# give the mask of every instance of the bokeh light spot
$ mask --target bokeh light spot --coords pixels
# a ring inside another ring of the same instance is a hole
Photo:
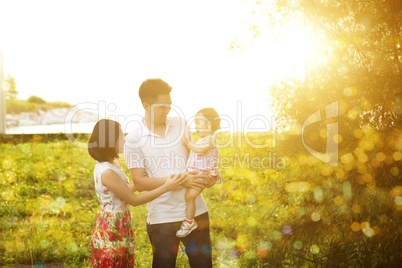
[[[211,247],[208,245],[204,245],[202,248],[202,252],[205,254],[209,254],[211,251]]]
[[[368,237],[372,237],[374,235],[374,231],[371,227],[367,226],[364,228],[362,228],[362,232]]]
[[[257,252],[258,256],[262,258],[266,257],[268,255],[269,251],[265,249],[258,249]]]
[[[41,240],[40,243],[41,247],[45,249],[49,247],[50,243],[46,240]]]
[[[56,198],[55,202],[56,206],[60,207],[58,208],[63,208],[66,203],[65,199],[64,198],[59,196],[59,197]]]
[[[364,163],[368,161],[368,156],[365,154],[361,154],[357,156],[358,160],[360,163]]]
[[[337,134],[333,136],[333,140],[334,142],[339,144],[340,143],[342,142],[342,136],[339,134]]]
[[[253,217],[249,217],[247,220],[247,223],[248,225],[253,227],[258,225],[258,221]]]
[[[399,206],[401,206],[402,204],[402,196],[397,196],[394,200],[395,204]]]
[[[364,125],[362,128],[362,132],[367,135],[369,135],[373,134],[374,130],[373,129],[370,125]]]
[[[317,186],[318,187],[315,187],[313,192],[314,196],[314,198],[315,202],[319,203],[323,201],[324,196],[323,191],[321,187]]]
[[[355,232],[360,231],[361,227],[360,223],[356,222],[353,222],[351,225],[351,229]]]
[[[395,186],[391,191],[390,193],[392,197],[392,198],[396,198],[398,196],[402,195],[402,186]]]
[[[370,141],[365,140],[361,140],[359,143],[359,148],[360,146],[363,150],[367,151],[371,151],[374,147],[374,143]]]
[[[370,223],[366,221],[365,221],[361,223],[361,229],[366,229],[364,228],[370,227]]]
[[[253,251],[249,250],[251,251],[248,251],[244,254],[245,258],[250,259],[252,259],[256,258],[257,254]]]
[[[264,242],[261,242],[259,245],[257,252],[258,256],[262,257],[266,257],[271,249],[272,248],[272,244],[268,241]]]
[[[344,199],[348,201],[349,200],[351,200],[352,196],[352,187],[350,182],[349,181],[345,181],[344,183],[343,181],[342,187],[343,191],[343,195]]]
[[[352,207],[352,211],[357,214],[359,214],[361,212],[361,208],[358,204],[354,204]]]
[[[342,179],[345,178],[345,173],[343,169],[337,169],[335,173],[335,174],[338,179]]]
[[[63,188],[64,187],[66,191],[70,192],[70,193],[75,191],[75,186],[73,182],[71,181],[67,181],[63,184]]]
[[[9,160],[6,159],[2,161],[2,165],[3,169],[8,170],[9,168],[10,170],[13,165],[13,163]]]
[[[276,241],[281,240],[283,236],[281,232],[277,231],[273,231],[272,234],[272,239]]]
[[[355,129],[354,132],[354,136],[357,138],[361,138],[363,135],[363,133],[361,129]]]
[[[376,155],[376,159],[380,162],[384,161],[385,159],[385,154],[382,152],[378,152]]]
[[[340,196],[338,196],[334,198],[334,203],[339,206],[343,204],[343,198]]]
[[[310,247],[310,252],[313,254],[318,254],[320,250],[318,246],[314,244]]]
[[[354,87],[348,87],[343,90],[343,94],[347,97],[355,95],[357,92],[356,88]]]
[[[298,250],[302,249],[303,245],[304,244],[300,241],[295,241],[293,245],[293,247],[297,250]]]
[[[311,216],[311,219],[315,222],[319,221],[321,218],[320,214],[316,212],[313,212]]]
[[[398,168],[396,167],[392,167],[390,170],[391,175],[396,176],[400,175],[398,174],[400,173]]]
[[[310,184],[307,182],[299,181],[301,182],[291,182],[286,184],[285,186],[285,190],[288,192],[294,193],[295,192],[307,192],[310,188]]]
[[[67,245],[67,249],[71,252],[76,252],[78,248],[76,244],[75,243],[71,243]]]
[[[350,153],[343,155],[341,158],[342,163],[347,164],[348,164],[352,162],[354,158],[352,154]]]
[[[333,173],[333,169],[332,167],[328,165],[323,165],[325,166],[322,166],[321,170],[321,174],[325,176],[328,176],[332,174]]]
[[[402,153],[398,151],[394,152],[392,156],[395,161],[400,161],[402,158]]]
[[[292,233],[292,229],[289,225],[285,225],[283,228],[283,233],[287,235],[291,234]]]

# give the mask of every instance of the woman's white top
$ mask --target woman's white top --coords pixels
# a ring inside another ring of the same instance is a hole
[[[97,197],[101,206],[101,210],[108,212],[121,212],[129,209],[129,204],[122,200],[105,186],[102,184],[101,177],[105,170],[110,169],[117,173],[130,189],[130,183],[126,175],[118,163],[112,164],[108,162],[99,162],[97,161],[94,169],[94,173],[95,189]]]

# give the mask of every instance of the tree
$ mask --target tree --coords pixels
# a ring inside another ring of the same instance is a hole
[[[288,170],[294,173],[286,177],[291,181],[307,181],[315,186],[313,194],[308,193],[299,205],[295,198],[288,195],[287,202],[292,201],[294,211],[310,209],[311,220],[303,215],[298,219],[291,214],[287,223],[293,228],[292,239],[327,245],[319,257],[312,249],[293,256],[307,261],[316,266],[331,267],[396,267],[401,245],[399,233],[401,205],[394,201],[401,196],[400,176],[402,168],[402,140],[397,128],[401,128],[402,110],[402,2],[398,0],[280,0],[265,6],[263,1],[258,1],[254,11],[256,15],[265,14],[264,23],[250,29],[255,33],[254,38],[259,38],[264,32],[263,28],[272,28],[290,18],[301,17],[309,29],[324,36],[322,60],[318,65],[306,64],[304,80],[290,79],[278,82],[269,90],[274,100],[273,105],[277,112],[286,114],[291,123],[300,125],[317,110],[338,99],[339,105],[339,134],[327,138],[325,132],[305,133],[305,137],[314,143],[326,139],[336,140],[339,145],[339,165],[333,168],[313,158],[302,157],[303,150],[296,150],[300,145],[300,136],[294,135],[295,143],[289,137],[283,146],[294,150],[295,160],[291,163],[297,163],[308,168],[296,170],[296,164]],[[292,244],[283,244],[283,255],[292,253]],[[315,160],[320,167],[317,174],[309,175]],[[313,214],[317,209],[326,219],[314,220]],[[317,200],[317,196],[322,196],[326,201]],[[327,194],[321,194],[322,189],[327,189]]]
[[[369,124],[379,129],[385,129],[397,126],[401,127],[402,111],[402,2],[398,0],[336,0],[332,1],[320,0],[277,0],[275,5],[263,5],[264,1],[257,1],[255,14],[266,13],[265,25],[257,25],[257,32],[259,28],[272,27],[291,17],[303,17],[306,27],[325,37],[323,60],[318,66],[310,66],[306,64],[306,71],[304,82],[296,79],[278,82],[269,90],[274,100],[274,109],[279,113],[286,113],[289,119],[301,125],[311,113],[331,102],[339,100],[339,121],[347,128]]]
[[[6,99],[15,99],[18,93],[18,91],[16,91],[16,83],[14,78],[9,74],[8,74],[5,80],[5,89]]]

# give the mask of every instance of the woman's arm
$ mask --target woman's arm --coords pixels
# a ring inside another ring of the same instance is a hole
[[[151,201],[167,191],[175,190],[179,188],[181,184],[185,181],[185,177],[180,175],[172,175],[166,179],[165,183],[159,187],[151,191],[135,195],[117,173],[110,169],[106,169],[103,173],[101,177],[102,184],[104,185],[115,194],[122,200],[128,203],[133,206],[135,206],[147,203]]]
[[[150,178],[143,175],[147,172],[142,168],[134,168],[130,170],[131,177],[137,190],[141,192],[142,191],[150,191],[155,189],[161,186],[166,182],[169,177],[158,177]],[[206,184],[199,181],[198,182],[198,178],[206,176],[202,175],[197,175],[196,172],[186,172],[180,175],[183,177],[183,181],[182,186],[189,188],[203,188]]]

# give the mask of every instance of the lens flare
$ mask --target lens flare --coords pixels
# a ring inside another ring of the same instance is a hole
[[[313,254],[318,254],[320,251],[319,247],[317,245],[313,244],[310,248],[310,252]]]
[[[50,243],[46,240],[41,240],[40,243],[41,247],[45,249],[49,247]]]
[[[358,204],[354,204],[352,207],[352,211],[357,214],[359,214],[361,212],[361,208]]]
[[[346,154],[341,157],[341,162],[344,164],[348,164],[352,162],[354,158],[352,154],[350,153]]]
[[[398,151],[397,151],[393,153],[392,156],[395,161],[400,161],[402,158],[402,153]]]
[[[297,250],[298,250],[302,249],[303,245],[304,244],[300,241],[295,241],[293,245],[293,247]]]
[[[355,232],[360,231],[361,227],[360,223],[356,222],[353,222],[351,225],[351,229]]]
[[[340,196],[338,196],[334,198],[334,203],[339,206],[343,204],[343,198]]]
[[[397,196],[394,200],[395,204],[399,206],[401,206],[402,204],[402,196]]]
[[[396,176],[400,175],[398,174],[400,173],[398,168],[396,167],[392,167],[390,170],[391,175]]]
[[[319,221],[321,218],[320,214],[316,212],[313,212],[311,216],[311,219],[315,222]]]
[[[291,234],[292,233],[292,229],[289,225],[285,225],[283,228],[283,233],[287,235]]]

